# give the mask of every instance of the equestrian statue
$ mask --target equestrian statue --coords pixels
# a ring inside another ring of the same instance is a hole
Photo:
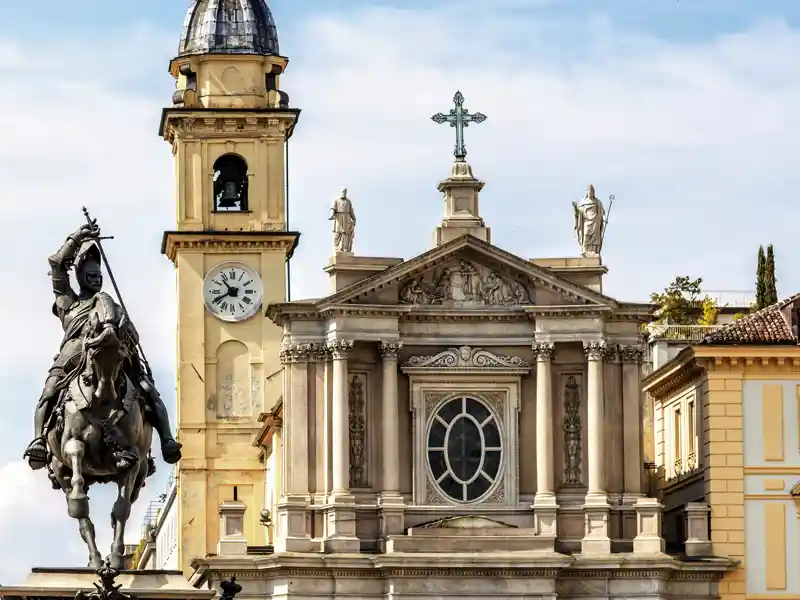
[[[89,567],[100,568],[104,563],[96,543],[94,526],[89,515],[88,487],[95,483],[116,483],[119,491],[110,516],[114,533],[109,562],[111,568],[124,569],[124,532],[131,510],[147,477],[155,473],[155,464],[150,454],[153,428],[159,434],[163,461],[173,465],[181,459],[181,444],[173,437],[166,408],[153,382],[151,371],[142,351],[138,334],[124,306],[101,244],[100,229],[84,208],[87,222],[70,235],[59,250],[49,258],[53,291],[55,295],[52,311],[62,324],[64,335],[35,411],[35,437],[24,454],[33,470],[46,468],[53,487],[66,493],[69,516],[78,520],[80,533],[89,550]],[[119,301],[102,291],[104,262]],[[71,288],[69,275],[72,268],[79,287],[77,293]]]

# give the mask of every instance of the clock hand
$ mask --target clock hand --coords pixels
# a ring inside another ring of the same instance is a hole
[[[221,302],[221,301],[229,296],[230,296],[230,291],[225,294],[217,297],[212,301],[212,304],[217,304]]]

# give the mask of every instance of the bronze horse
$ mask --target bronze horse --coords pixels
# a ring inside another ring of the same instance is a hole
[[[137,334],[122,308],[107,293],[99,292],[89,313],[83,334],[83,343],[79,366],[67,379],[56,413],[57,423],[46,436],[51,455],[49,466],[52,480],[66,493],[69,516],[78,520],[80,533],[89,550],[89,567],[100,568],[104,562],[97,548],[94,525],[90,517],[88,489],[93,483],[116,482],[119,493],[112,509],[111,518],[114,535],[109,558],[110,566],[116,569],[124,568],[124,535],[131,508],[151,471],[148,455],[153,435],[153,427],[145,418],[145,400],[125,375],[125,362],[140,360],[136,346]]]

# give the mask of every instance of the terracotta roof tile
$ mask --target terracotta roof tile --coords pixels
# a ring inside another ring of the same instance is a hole
[[[746,316],[707,335],[701,343],[708,345],[738,344],[747,345],[774,345],[797,344],[799,340],[793,335],[790,325],[786,322],[781,309],[795,300],[795,296],[790,299],[767,307],[761,310]]]

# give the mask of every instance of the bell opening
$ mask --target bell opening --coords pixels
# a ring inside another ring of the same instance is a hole
[[[241,157],[231,154],[227,154],[220,157],[214,164],[214,210],[220,212],[239,212],[248,211],[248,181],[247,164]]]

